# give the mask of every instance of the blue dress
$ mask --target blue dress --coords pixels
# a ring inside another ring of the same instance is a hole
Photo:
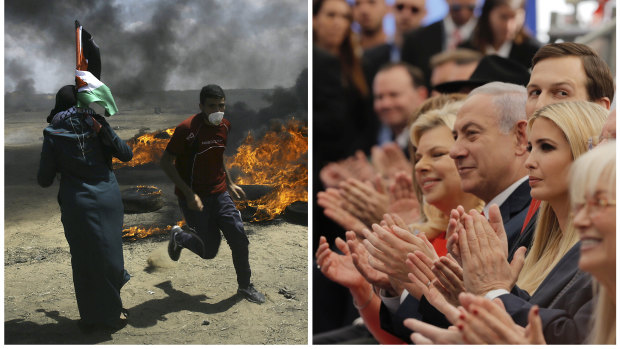
[[[133,155],[130,147],[118,137],[102,117],[96,116],[102,126],[99,134],[94,131],[91,116],[95,113],[89,109],[83,111],[72,108],[73,112],[67,117],[50,125],[43,130],[44,138],[37,180],[42,187],[47,187],[52,184],[57,173],[60,173],[60,187],[58,197],[61,213],[61,219],[70,248],[74,287],[81,320],[85,325],[106,325],[113,326],[118,323],[122,307],[120,289],[130,278],[124,267],[122,244],[123,206],[118,184],[111,168],[112,155],[122,161],[130,161]]]

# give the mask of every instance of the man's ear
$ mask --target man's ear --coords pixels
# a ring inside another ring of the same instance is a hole
[[[519,120],[514,126],[515,140],[515,155],[520,156],[527,154],[527,121],[523,120]]]
[[[600,105],[606,109],[609,110],[611,105],[610,99],[607,97],[602,97],[594,101],[593,102]]]
[[[424,86],[420,86],[415,89],[417,93],[423,100],[427,99],[429,94],[428,89]]]

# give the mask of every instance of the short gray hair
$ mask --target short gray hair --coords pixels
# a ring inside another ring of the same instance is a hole
[[[499,130],[505,133],[509,133],[520,120],[527,121],[526,113],[527,91],[525,87],[515,84],[500,82],[492,82],[471,90],[468,98],[475,95],[489,95],[492,97],[491,102],[495,105],[498,116]]]

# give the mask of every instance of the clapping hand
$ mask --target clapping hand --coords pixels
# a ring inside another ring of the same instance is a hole
[[[499,228],[500,232],[496,232],[488,221],[474,209],[462,217],[464,228],[458,232],[459,246],[463,268],[463,277],[466,291],[479,295],[483,295],[494,289],[503,289],[510,290],[515,284],[524,261],[525,247],[518,248],[510,265],[507,261],[507,250],[504,243],[498,235],[505,234],[502,224]],[[498,205],[493,205],[490,212],[491,215],[499,215]]]
[[[460,319],[457,324],[458,329],[462,332],[464,340],[469,344],[545,344],[545,341],[542,329],[542,322],[538,312],[538,305],[531,308],[528,316],[529,322],[528,326],[524,328],[516,324],[504,308],[501,300],[497,299],[492,301],[486,298],[467,293],[462,293],[459,297],[463,307],[466,311]]]
[[[317,204],[325,209],[323,214],[338,224],[346,230],[354,231],[361,236],[361,231],[368,228],[364,223],[345,209],[343,208],[346,204],[345,201],[340,194],[339,190],[332,188],[328,188],[326,191],[317,193]]]

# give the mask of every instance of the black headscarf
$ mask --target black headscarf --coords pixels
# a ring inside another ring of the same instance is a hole
[[[55,114],[68,109],[76,105],[77,103],[76,90],[74,85],[66,85],[59,89],[56,95],[56,99],[54,108],[50,112],[47,118],[47,122],[50,123]]]

